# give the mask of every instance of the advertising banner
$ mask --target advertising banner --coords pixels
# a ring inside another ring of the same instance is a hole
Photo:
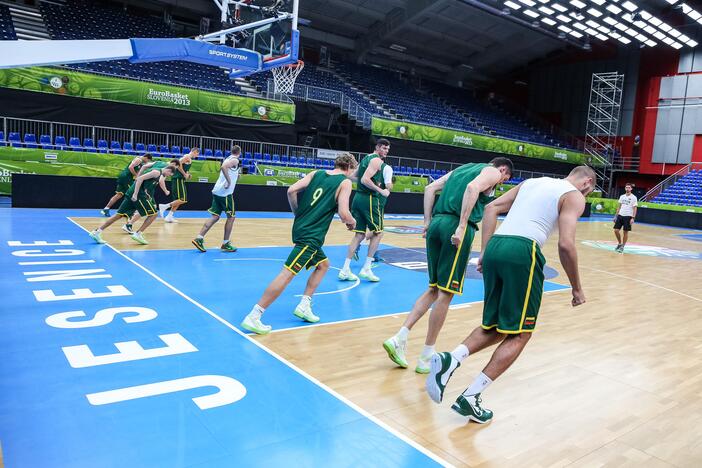
[[[251,119],[293,124],[295,117],[295,104],[276,102],[258,98],[219,93],[176,86],[81,72],[60,68],[38,67],[16,69],[0,69],[0,87],[10,88],[69,96],[153,106]]]
[[[595,164],[588,155],[580,152],[505,139],[497,137],[444,128],[373,117],[372,122],[372,133],[375,135],[400,139],[453,146],[472,149],[487,151],[509,155],[527,157],[576,164]]]

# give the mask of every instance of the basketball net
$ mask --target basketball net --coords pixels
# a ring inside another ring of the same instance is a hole
[[[274,94],[292,94],[293,92],[295,81],[298,76],[304,67],[304,63],[301,59],[296,63],[282,66],[270,69],[273,75],[274,87]]]

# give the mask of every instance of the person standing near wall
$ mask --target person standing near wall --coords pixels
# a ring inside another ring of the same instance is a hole
[[[622,253],[628,240],[628,235],[631,230],[634,223],[637,211],[637,197],[632,192],[633,188],[632,184],[628,183],[625,186],[625,194],[621,195],[618,201],[618,207],[614,219],[614,232],[618,243],[615,251]],[[623,239],[620,231],[623,227]]]

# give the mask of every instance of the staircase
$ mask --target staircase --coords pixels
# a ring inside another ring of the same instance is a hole
[[[361,89],[357,83],[347,76],[343,75],[333,68],[333,62],[330,69],[331,74],[337,78],[337,79],[351,88],[356,95],[351,97],[351,98],[365,101],[371,104],[375,108],[376,108],[379,114],[387,117],[397,119],[397,114],[387,105],[374,98],[368,92]]]
[[[37,7],[3,2],[9,8],[17,38],[20,40],[49,40],[50,36],[40,11]]]

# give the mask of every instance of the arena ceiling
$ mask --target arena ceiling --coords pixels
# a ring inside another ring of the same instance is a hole
[[[558,23],[551,27],[539,21],[546,16],[543,12],[539,18],[530,18],[524,15],[530,0],[513,0],[520,9],[508,9],[504,0],[300,0],[300,17],[304,19],[300,27],[303,45],[327,45],[333,55],[343,54],[346,59],[452,81],[477,82],[490,81],[557,51],[589,49],[590,39],[595,47],[638,47],[639,43],[633,38],[631,44],[626,45],[610,37],[604,42],[596,39],[563,33],[557,29]],[[651,12],[679,29],[690,37],[697,37],[702,23],[689,20],[682,12],[682,0],[632,0],[639,11]],[[158,3],[214,14],[216,10],[211,0],[162,0]],[[557,1],[574,10],[578,0],[533,0],[533,11]],[[582,0],[588,5],[582,11],[598,5],[603,9],[612,3],[622,6],[627,0]],[[702,11],[697,0],[685,4]],[[624,15],[628,12],[624,9],[618,18],[625,25]],[[659,41],[658,47],[667,47]]]

